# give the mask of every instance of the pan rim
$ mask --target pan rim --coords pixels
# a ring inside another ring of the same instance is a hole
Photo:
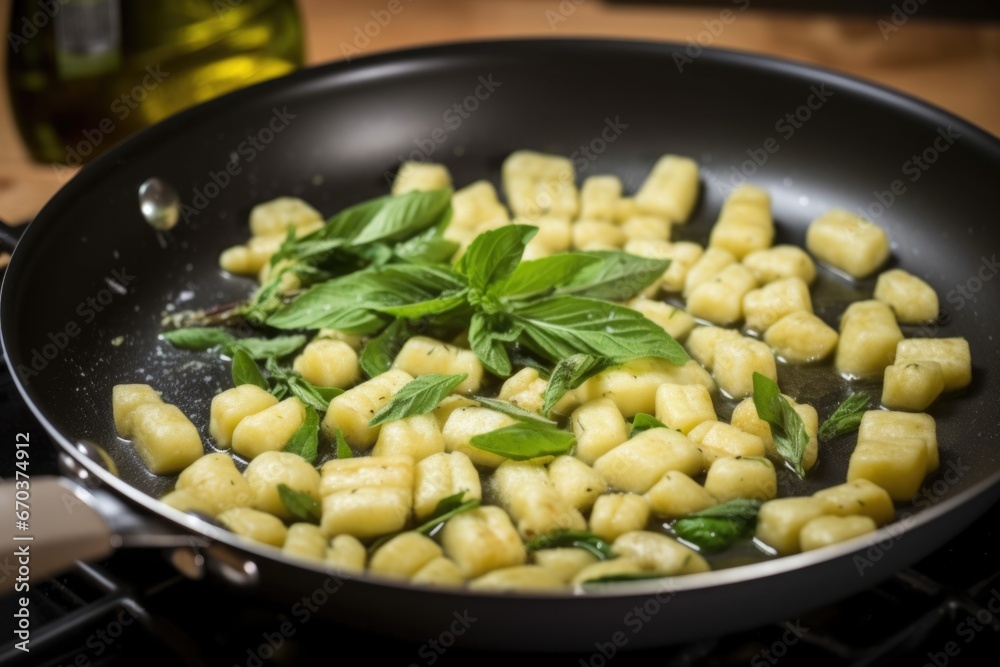
[[[392,71],[434,68],[435,61],[459,54],[509,58],[549,49],[578,48],[646,52],[664,57],[684,49],[684,44],[662,41],[568,37],[463,41],[391,50],[358,58],[305,68],[291,74],[241,89],[184,111],[140,132],[103,154],[66,183],[36,216],[36,220],[58,217],[62,209],[112,171],[121,168],[133,153],[188,124],[251,100],[287,89],[301,90],[301,86],[341,86],[368,79],[377,79]],[[678,592],[702,590],[807,570],[861,551],[887,538],[899,541],[979,496],[1000,495],[1000,470],[953,496],[908,516],[909,524],[899,532],[889,529],[900,524],[898,520],[867,536],[818,550],[712,572],[615,585],[614,591],[571,592],[545,595],[518,593],[517,598],[539,600],[570,600],[644,597],[661,590],[663,582],[669,582],[671,590]],[[763,72],[816,82],[830,82],[898,112],[956,126],[968,133],[970,143],[1000,164],[1000,138],[934,104],[863,78],[792,60],[738,50],[706,47],[700,58],[731,68]],[[22,399],[59,447],[117,494],[159,520],[166,519],[184,529],[249,554],[323,574],[347,577],[342,573],[285,556],[280,550],[257,544],[173,509],[111,474],[79,452],[72,439],[59,432],[33,401],[32,392],[14,371],[10,374]],[[9,296],[42,228],[31,224],[11,257],[0,291],[0,339],[8,369],[17,368],[7,344],[15,318]],[[452,596],[510,599],[510,595],[455,589],[442,590],[386,580],[368,574],[348,577],[374,585]]]

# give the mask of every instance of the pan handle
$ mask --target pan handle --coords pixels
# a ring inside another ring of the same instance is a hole
[[[14,226],[8,224],[0,218],[0,252],[5,252],[12,253],[27,225],[25,224]]]

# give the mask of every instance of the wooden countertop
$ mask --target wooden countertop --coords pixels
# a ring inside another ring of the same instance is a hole
[[[897,27],[889,15],[841,17],[823,14],[770,12],[754,8],[751,0],[733,0],[731,14],[721,15],[725,7],[688,8],[606,3],[599,0],[468,0],[399,0],[402,9],[359,51],[363,54],[435,42],[525,36],[548,37],[591,36],[643,38],[687,42],[699,39],[711,45],[753,51],[800,60],[862,76],[928,100],[1000,136],[1000,25],[923,20],[918,12]],[[18,223],[30,219],[60,186],[63,176],[51,166],[31,164],[14,127],[6,94],[0,94],[0,219]],[[372,19],[371,12],[385,9],[391,0],[298,0],[306,31],[308,63],[315,64],[343,58],[346,44],[355,47],[356,30]],[[0,0],[0,24],[9,21],[10,0]]]

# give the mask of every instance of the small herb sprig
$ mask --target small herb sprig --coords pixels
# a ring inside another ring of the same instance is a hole
[[[822,425],[819,430],[818,436],[821,441],[826,442],[842,435],[856,431],[859,427],[863,415],[869,408],[871,404],[870,398],[863,394],[853,393],[842,402]]]
[[[749,499],[736,499],[689,515],[677,520],[673,525],[673,529],[678,536],[706,551],[717,551],[727,548],[737,541],[752,535],[761,501]]]
[[[805,473],[802,460],[810,438],[801,417],[781,394],[776,382],[755,371],[752,376],[753,386],[753,401],[759,418],[769,425],[777,451],[799,477],[804,479]]]

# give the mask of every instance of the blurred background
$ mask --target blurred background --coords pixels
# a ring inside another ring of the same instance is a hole
[[[941,106],[998,135],[1000,127],[1000,3],[982,0],[718,0],[711,1],[545,0],[255,0],[0,0],[0,17],[6,37],[0,67],[0,218],[12,223],[27,222],[78,167],[129,134],[188,106],[235,88],[291,71],[295,68],[411,46],[449,41],[525,36],[552,37],[593,36],[669,40],[686,44],[741,49],[800,60],[874,80]]]

